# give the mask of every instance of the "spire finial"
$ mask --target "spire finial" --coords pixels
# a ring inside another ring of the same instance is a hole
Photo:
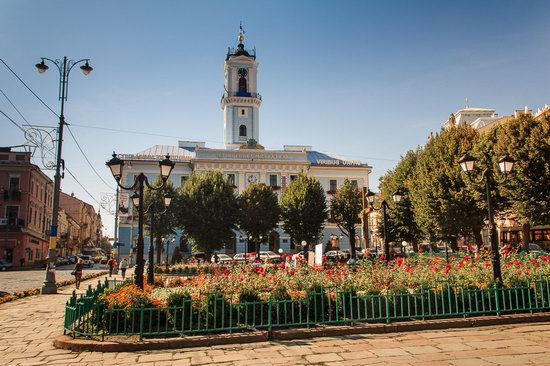
[[[245,35],[245,32],[242,26],[242,22],[241,20],[239,30],[240,28],[239,34],[237,38],[239,42],[240,43],[242,44],[245,38],[244,33]]]

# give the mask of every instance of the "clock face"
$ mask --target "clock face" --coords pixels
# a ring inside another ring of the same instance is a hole
[[[248,182],[251,183],[256,183],[258,179],[257,176],[253,175],[249,175],[247,179]]]
[[[246,77],[248,73],[246,69],[244,68],[240,68],[238,71],[238,75],[241,77]]]

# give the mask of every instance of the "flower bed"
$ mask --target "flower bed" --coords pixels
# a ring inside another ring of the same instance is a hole
[[[502,262],[503,286],[493,286],[491,262],[484,258],[476,260],[468,256],[455,258],[448,264],[440,257],[422,256],[409,259],[398,259],[387,264],[379,261],[365,261],[356,266],[308,267],[288,268],[284,266],[263,268],[244,264],[228,267],[198,266],[196,276],[184,276],[170,279],[165,287],[161,284],[148,285],[142,290],[133,285],[107,290],[99,297],[94,315],[88,318],[97,320],[93,328],[99,334],[153,336],[236,331],[250,329],[303,326],[360,321],[379,321],[388,322],[392,320],[447,317],[541,310],[550,310],[550,257],[511,256]]]
[[[20,291],[15,291],[12,293],[5,294],[4,296],[0,296],[0,304],[13,301],[22,298],[35,295],[39,295],[41,292],[41,288],[31,288],[33,289],[28,289]],[[83,281],[106,275],[109,271],[103,271],[97,273],[85,275],[82,277],[82,281]],[[56,282],[56,287],[58,288],[70,285],[75,284],[75,280],[74,279],[70,280],[65,280]]]

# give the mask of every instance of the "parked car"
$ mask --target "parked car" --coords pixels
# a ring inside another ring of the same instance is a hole
[[[247,254],[245,253],[238,253],[234,255],[233,260],[233,261],[238,262],[246,262],[247,260]]]
[[[324,255],[325,256],[327,261],[332,262],[336,262],[345,263],[350,258],[350,254],[348,252],[341,250],[329,250],[331,251],[327,251]]]
[[[0,271],[5,271],[12,268],[13,264],[4,260],[5,259],[0,259]]]
[[[83,260],[82,261],[84,267],[93,268],[94,264],[93,258],[89,255],[80,255],[79,258]]]
[[[532,255],[536,256],[539,255],[545,255],[547,254],[545,250],[537,244],[533,243],[529,243],[529,254]]]
[[[232,262],[234,260],[228,255],[223,253],[219,253],[218,255],[217,253],[218,259],[218,263],[223,264],[227,264]],[[216,262],[215,261],[214,255],[212,255],[211,260],[212,263]]]
[[[62,266],[70,264],[70,261],[66,258],[61,256],[56,258],[56,266]]]
[[[109,259],[107,256],[103,256],[100,261],[100,264],[107,264],[107,263]]]
[[[72,255],[65,257],[69,260],[69,264],[75,264],[77,260],[77,257]]]

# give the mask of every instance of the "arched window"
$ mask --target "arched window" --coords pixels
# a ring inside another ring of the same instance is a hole
[[[239,136],[242,137],[246,137],[247,135],[247,129],[245,125],[240,125],[239,130]]]
[[[239,92],[247,92],[247,79],[243,77],[239,78]]]

